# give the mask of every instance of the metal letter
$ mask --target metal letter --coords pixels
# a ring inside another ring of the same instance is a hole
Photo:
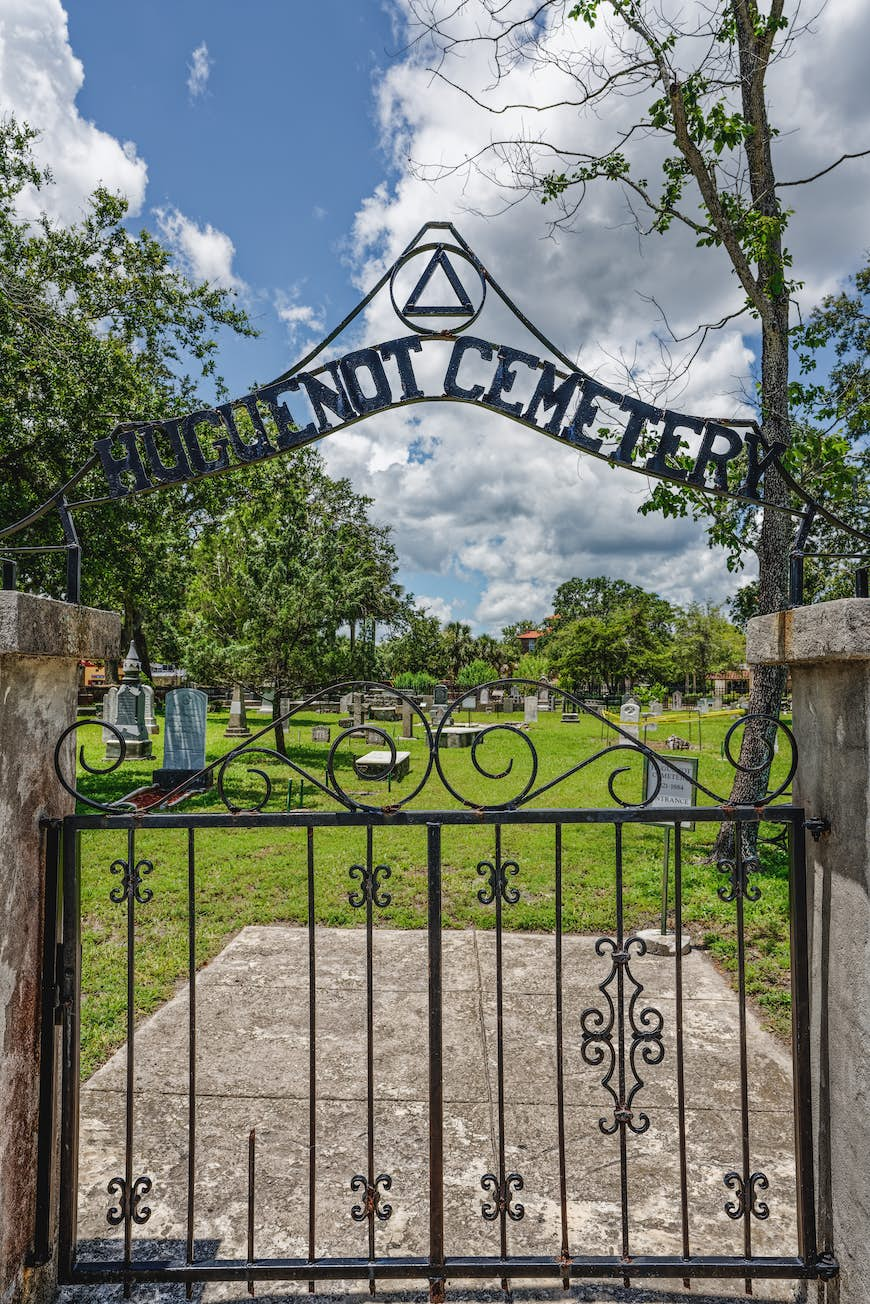
[[[279,450],[283,451],[301,442],[307,437],[315,435],[313,423],[304,431],[300,431],[297,427],[292,414],[285,403],[278,403],[278,395],[288,389],[286,382],[280,382],[257,392],[256,399],[265,405],[269,416],[274,423],[277,431],[276,445]]]
[[[466,351],[474,348],[484,360],[489,361],[493,358],[493,348],[487,342],[476,337],[464,336],[457,340],[452,351],[444,382],[444,393],[452,397],[473,401],[479,400],[485,391],[483,385],[476,385],[468,390],[456,384],[459,366]]]
[[[599,437],[593,437],[579,433],[583,428],[592,424],[598,415],[598,409],[595,404],[596,400],[603,398],[619,406],[622,395],[586,377],[578,404],[572,422],[562,430],[561,437],[567,441],[593,452],[599,452],[603,440]]]
[[[780,453],[785,451],[786,445],[775,440],[770,446],[764,445],[760,437],[755,432],[747,432],[744,441],[748,457],[748,470],[745,480],[736,491],[737,496],[753,498],[757,496],[760,478],[769,463],[775,461]],[[758,453],[760,445],[766,449],[763,457],[759,460]]]
[[[542,373],[535,391],[524,413],[524,420],[536,421],[538,408],[541,402],[547,411],[554,408],[553,415],[543,428],[552,435],[558,435],[567,410],[577,388],[583,381],[583,373],[575,372],[568,376],[557,388],[554,384],[556,373],[554,365],[545,360],[542,364]]]
[[[377,347],[381,357],[386,360],[394,358],[397,364],[402,387],[402,400],[425,398],[424,392],[418,388],[409,352],[421,353],[423,344],[418,336],[411,335],[387,342]]]
[[[228,439],[222,436],[214,440],[216,455],[212,460],[206,459],[201,448],[197,431],[199,425],[206,424],[223,430],[224,424],[220,413],[212,408],[192,414],[184,419],[181,429],[182,438],[187,449],[191,465],[198,474],[205,474],[229,468]]]
[[[492,383],[484,398],[484,403],[510,414],[519,416],[522,408],[522,402],[507,403],[501,398],[501,394],[511,392],[516,376],[512,368],[514,363],[519,362],[524,364],[534,371],[540,367],[542,361],[533,355],[507,346],[501,346],[498,351],[498,366]]]
[[[186,480],[192,473],[179,433],[179,420],[168,420],[163,422],[156,422],[142,431],[142,440],[153,475],[160,483],[171,483]],[[157,447],[156,439],[158,434],[162,435],[167,439],[175,458],[175,464],[169,467],[163,462]]]
[[[713,481],[716,488],[728,492],[728,478],[727,463],[737,457],[742,450],[742,442],[737,434],[729,428],[714,422],[707,422],[701,444],[694,467],[687,477],[687,483],[703,487],[705,483],[705,472],[708,465],[713,464]],[[718,436],[728,441],[728,449],[714,450],[713,445]]]
[[[254,399],[251,395],[239,400],[220,405],[217,410],[221,413],[226,423],[230,441],[234,451],[240,460],[245,463],[254,462],[275,453],[275,450],[269,441]],[[235,419],[235,412],[241,406],[248,414],[254,430],[254,440],[250,444],[243,441]]]
[[[128,430],[96,441],[95,450],[100,456],[112,498],[125,496],[132,491],[120,479],[126,472],[134,477],[132,492],[136,492],[152,488],[151,482],[146,473],[136,443],[138,431]],[[111,451],[114,440],[120,443],[127,449],[126,455],[117,459]]]
[[[676,427],[684,427],[700,433],[704,425],[703,420],[671,412],[665,411],[663,415],[663,427],[655,452],[644,464],[645,469],[658,475],[680,480],[685,480],[688,471],[667,462],[666,458],[678,454],[682,442]]]
[[[340,368],[350,400],[358,413],[363,416],[392,405],[392,394],[390,384],[378,352],[372,348],[366,348],[346,355],[340,362]],[[356,374],[362,367],[368,370],[374,383],[376,393],[372,397],[364,394]]]
[[[633,456],[635,448],[643,432],[644,424],[648,422],[656,424],[662,419],[663,411],[630,396],[624,396],[620,405],[621,410],[629,412],[629,417],[619,445],[610,455],[610,460],[629,466],[633,464]]]
[[[318,434],[328,433],[332,428],[326,417],[324,409],[328,409],[338,416],[342,423],[349,421],[356,415],[350,403],[339,374],[339,362],[328,363],[326,368],[332,377],[336,389],[332,389],[310,373],[302,373],[287,381],[287,388],[294,391],[299,389],[300,384],[304,387],[316,417]],[[302,433],[307,435],[315,433],[313,427],[309,426]]]

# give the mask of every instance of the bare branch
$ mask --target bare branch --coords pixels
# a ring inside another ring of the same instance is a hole
[[[793,186],[798,186],[808,184],[820,178],[833,170],[845,161],[862,158],[870,155],[870,149],[855,153],[845,153],[836,161],[820,171],[806,178],[799,180],[777,183],[777,188]]]

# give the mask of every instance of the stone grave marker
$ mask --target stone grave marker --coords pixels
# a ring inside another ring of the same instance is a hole
[[[487,687],[480,690],[479,699],[480,705],[484,707],[488,706],[490,702],[490,691]]]
[[[683,694],[678,690],[673,693],[671,697],[671,706],[676,710],[682,709],[683,703]]]
[[[364,715],[362,693],[353,693],[351,697],[351,716],[353,720],[354,726],[362,726]]]
[[[106,722],[114,723],[117,715],[117,702],[118,686],[111,686],[103,698],[102,706],[101,717]],[[107,743],[113,736],[108,729],[102,729],[102,742]]]
[[[145,724],[149,734],[154,735],[159,734],[159,725],[155,717],[154,704],[154,688],[148,683],[142,684],[142,688],[145,700]]]
[[[537,722],[539,705],[537,695],[532,694],[525,697],[524,702],[524,723],[530,723]]]
[[[448,693],[447,686],[442,683],[435,685],[434,694],[434,705],[446,705],[448,702]]]
[[[126,742],[125,759],[149,759],[152,755],[152,744],[145,721],[145,698],[140,678],[141,667],[135,646],[132,641],[124,665],[124,680],[117,690],[113,723]],[[121,754],[121,743],[114,734],[109,734],[106,744],[106,759],[116,759]]]
[[[312,727],[311,732],[311,738],[313,742],[328,743],[331,741],[331,726],[320,724]]]
[[[172,690],[166,696],[163,768],[154,771],[153,782],[165,790],[171,789],[194,778],[205,765],[207,694],[198,689],[185,687]],[[211,774],[198,776],[194,785],[197,789],[211,786]]]
[[[706,714],[709,710],[709,704],[706,698],[699,698],[697,704],[697,710],[702,714]]]
[[[640,716],[640,706],[636,701],[629,699],[622,706],[620,710],[620,727],[627,733],[636,738],[638,737]]]
[[[649,710],[651,715],[661,715],[663,710],[662,703],[657,699],[655,699],[650,702]]]
[[[251,730],[247,727],[246,716],[246,703],[241,685],[236,684],[233,688],[228,725],[224,737],[245,737],[251,735]]]
[[[400,737],[403,739],[409,739],[413,738],[414,720],[415,713],[410,703],[401,700],[401,730]]]

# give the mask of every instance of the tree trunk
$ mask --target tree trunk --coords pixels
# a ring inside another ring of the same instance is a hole
[[[276,680],[274,687],[274,696],[272,710],[272,718],[274,727],[275,745],[276,751],[283,757],[287,756],[284,727],[280,721],[282,688],[281,682]]]

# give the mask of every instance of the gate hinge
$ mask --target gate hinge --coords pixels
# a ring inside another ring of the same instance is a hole
[[[818,817],[814,817],[804,821],[804,827],[812,836],[817,843],[823,834],[831,831],[831,822],[825,818]]]
[[[830,1280],[837,1276],[839,1272],[839,1263],[835,1255],[830,1252],[821,1252],[817,1256],[814,1262],[814,1266],[820,1279],[824,1281]]]

